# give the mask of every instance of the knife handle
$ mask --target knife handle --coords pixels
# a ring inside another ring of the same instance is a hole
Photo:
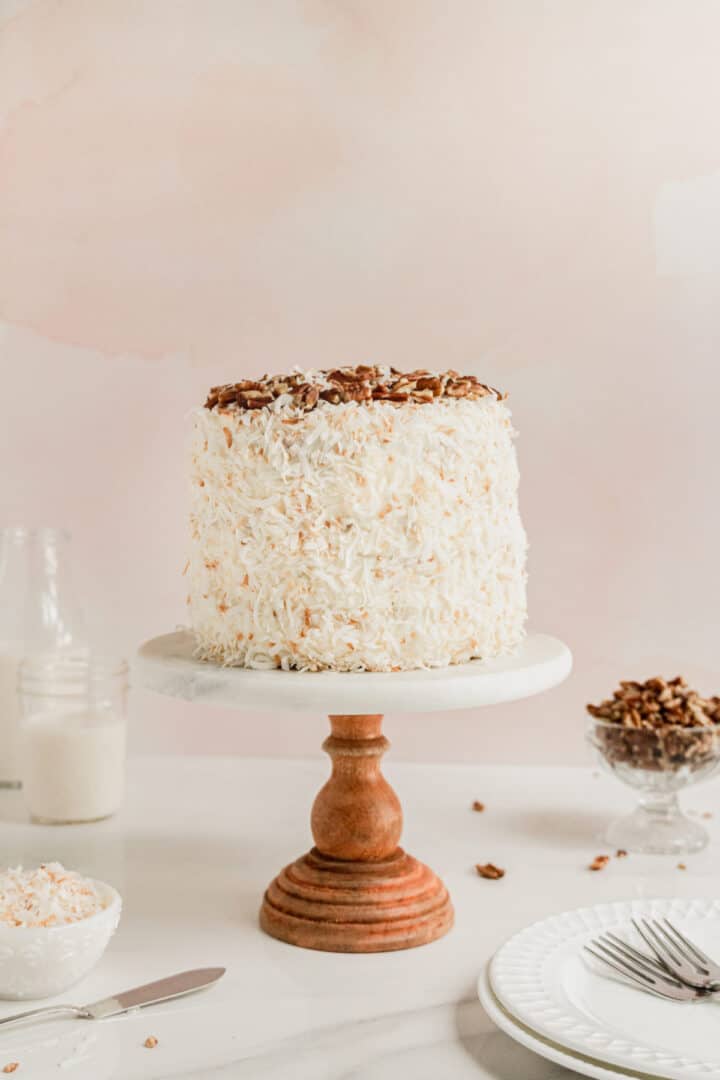
[[[0,1028],[4,1028],[35,1019],[41,1020],[59,1017],[89,1018],[89,1015],[85,1009],[72,1005],[55,1005],[29,1010],[0,1019]]]

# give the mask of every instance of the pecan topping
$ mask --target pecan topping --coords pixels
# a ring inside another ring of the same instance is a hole
[[[334,405],[350,403],[389,402],[395,405],[426,405],[434,400],[443,398],[476,400],[489,396],[504,401],[505,395],[478,380],[474,375],[460,375],[455,371],[435,373],[422,369],[403,373],[394,368],[366,365],[338,368],[304,374],[298,371],[283,375],[269,376],[211,388],[205,404],[208,409],[225,409],[229,405],[241,410],[258,409],[270,405],[281,397],[288,397],[290,405],[305,412],[313,410],[321,401]]]
[[[312,386],[304,382],[297,390],[295,396],[296,403],[303,405],[307,409],[312,409],[316,405],[319,398],[320,392],[318,386]]]

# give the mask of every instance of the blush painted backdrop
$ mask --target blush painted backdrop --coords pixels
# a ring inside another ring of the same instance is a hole
[[[63,523],[74,532],[79,575],[97,637],[123,651],[184,620],[186,415],[213,382],[289,367],[373,361],[467,369],[508,390],[520,436],[523,513],[531,541],[530,598],[533,625],[563,636],[575,652],[576,674],[552,695],[487,711],[436,717],[409,715],[387,725],[397,757],[569,762],[583,758],[583,704],[607,692],[619,677],[685,672],[705,691],[720,691],[717,451],[720,325],[720,143],[715,116],[720,93],[720,9],[714,0],[547,0],[278,0],[34,0],[0,0],[0,301],[3,418],[0,508],[7,523]],[[313,754],[326,726],[321,717],[250,717],[202,710],[136,693],[133,741],[136,750]]]

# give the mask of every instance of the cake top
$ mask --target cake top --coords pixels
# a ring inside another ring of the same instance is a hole
[[[395,405],[431,403],[441,398],[473,400],[493,396],[501,402],[507,395],[479,381],[475,375],[462,375],[453,370],[437,373],[421,369],[403,373],[393,367],[359,365],[332,369],[295,370],[289,374],[263,375],[260,379],[243,381],[211,388],[205,404],[206,408],[250,410],[263,408],[277,402],[279,407],[286,406],[311,411],[322,401],[333,405],[352,402],[365,403],[380,401]]]

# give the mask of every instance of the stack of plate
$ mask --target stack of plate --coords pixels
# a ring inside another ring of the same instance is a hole
[[[720,1076],[720,997],[699,1002],[677,1003],[656,998],[601,974],[583,959],[582,945],[607,929],[625,936],[631,931],[631,918],[667,916],[706,952],[720,961],[720,901],[657,899],[613,903],[572,911],[548,918],[516,934],[493,957],[479,982],[479,998],[492,1020],[513,1039],[542,1056],[586,1076],[599,1078],[644,1077],[685,1080]]]

